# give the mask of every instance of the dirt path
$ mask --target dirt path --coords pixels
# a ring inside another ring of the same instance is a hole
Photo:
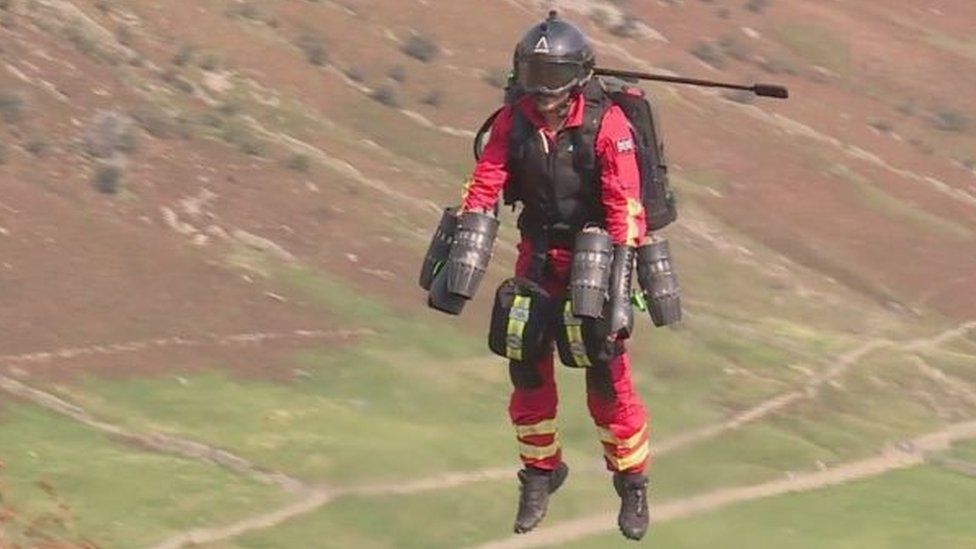
[[[274,484],[291,493],[301,493],[309,491],[310,487],[298,479],[279,472],[269,471],[254,464],[247,459],[222,449],[199,442],[175,436],[158,433],[140,433],[97,419],[83,409],[52,394],[29,386],[8,376],[0,375],[0,389],[17,397],[24,399],[83,424],[117,439],[151,451],[212,463],[237,473],[245,475],[265,484]]]
[[[435,477],[393,484],[375,485],[333,492],[311,491],[300,500],[285,507],[242,520],[226,526],[193,530],[179,534],[157,545],[154,549],[173,549],[195,544],[210,543],[226,540],[248,533],[280,525],[289,520],[312,512],[342,496],[403,495],[445,489],[483,481],[512,479],[515,468],[494,468],[466,473],[451,473]],[[804,389],[788,392],[768,400],[721,423],[692,431],[658,443],[654,450],[655,455],[661,455],[708,439],[761,419],[801,399],[813,397],[820,386],[837,378],[868,354],[880,348],[896,345],[892,340],[873,339],[842,355],[822,374],[812,379]],[[937,345],[976,327],[975,321],[926,338],[907,342],[898,347],[916,349]],[[608,524],[615,524],[614,516],[602,516],[589,519],[579,527],[585,532],[587,528],[596,528],[602,533]],[[701,505],[692,501],[671,503],[678,511],[689,505]],[[661,521],[661,513],[675,513],[666,505],[656,510],[656,515]],[[734,495],[741,490],[754,490],[758,487],[730,490]],[[888,459],[902,454],[894,453],[881,458]],[[844,467],[832,471],[844,472]],[[524,538],[516,538],[519,543]]]
[[[976,420],[951,426],[943,430],[919,437],[898,448],[888,448],[878,456],[842,465],[822,471],[799,475],[792,478],[743,487],[723,489],[684,499],[661,503],[652,509],[653,522],[660,523],[712,511],[727,506],[792,493],[809,491],[844,484],[921,464],[925,461],[926,454],[947,450],[954,441],[976,438]],[[606,513],[543,527],[527,536],[514,536],[504,540],[481,545],[479,549],[518,549],[562,544],[616,530],[616,513]]]
[[[95,345],[13,355],[0,355],[0,365],[12,366],[50,362],[56,360],[64,360],[90,356],[106,356],[137,352],[150,349],[182,347],[225,346],[256,344],[285,340],[324,339],[346,340],[357,337],[375,335],[374,331],[367,329],[352,329],[348,330],[297,330],[289,332],[257,332],[226,335],[213,335],[197,338],[188,338],[176,336],[104,345]]]
[[[378,484],[342,490],[317,489],[311,491],[300,500],[281,508],[220,527],[204,528],[183,532],[154,545],[152,549],[179,549],[185,547],[228,540],[248,533],[278,526],[290,520],[313,512],[340,497],[359,496],[406,495],[446,489],[478,482],[509,479],[514,479],[516,468],[492,468],[472,472],[450,473],[424,479],[412,480],[391,484]]]
[[[702,427],[673,437],[656,444],[653,451],[655,455],[663,455],[681,448],[704,441],[747,424],[760,420],[801,400],[815,397],[824,385],[835,381],[844,376],[849,369],[869,354],[879,349],[893,347],[907,351],[917,351],[929,349],[943,344],[951,339],[965,335],[968,331],[976,329],[976,321],[970,321],[927,338],[922,338],[901,343],[879,338],[869,340],[852,350],[840,356],[822,373],[814,377],[802,388],[779,395],[763,402],[720,423]]]
[[[802,389],[787,392],[765,401],[720,423],[707,426],[684,433],[658,443],[653,449],[654,455],[662,455],[711,438],[764,418],[786,407],[799,400],[813,397],[822,385],[842,375],[852,366],[874,350],[891,345],[889,341],[878,339],[872,339],[853,350],[840,356],[823,374],[815,377]]]

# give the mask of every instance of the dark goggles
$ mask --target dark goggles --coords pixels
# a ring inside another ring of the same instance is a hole
[[[581,64],[577,62],[561,62],[530,57],[518,63],[517,80],[528,93],[547,95],[558,95],[567,91],[581,82],[585,77],[584,70]]]

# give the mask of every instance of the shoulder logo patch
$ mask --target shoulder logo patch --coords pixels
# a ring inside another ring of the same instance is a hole
[[[546,36],[542,36],[535,46],[534,53],[550,53],[550,47]]]
[[[635,144],[632,138],[625,138],[616,141],[616,149],[618,153],[622,153],[633,152],[635,149]]]

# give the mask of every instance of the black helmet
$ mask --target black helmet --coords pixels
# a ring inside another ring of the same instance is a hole
[[[595,62],[594,53],[584,33],[576,26],[560,19],[555,11],[551,11],[547,20],[533,26],[523,37],[517,45],[514,58],[514,66],[517,81],[528,94],[556,96],[580,87],[588,81],[592,74]]]

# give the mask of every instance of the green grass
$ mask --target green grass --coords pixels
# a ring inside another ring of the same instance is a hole
[[[846,166],[838,165],[830,172],[849,183],[856,198],[865,206],[877,210],[896,221],[913,226],[920,230],[936,231],[944,236],[967,241],[974,237],[973,231],[969,228],[948,218],[930,213],[918,206],[893,196],[858,174]]]
[[[312,539],[328,540],[328,547],[387,547],[423,549],[465,547],[510,535],[517,497],[517,483],[513,475],[512,480],[486,482],[430,493],[401,496],[344,499],[315,513],[262,532],[246,536],[225,544],[214,545],[210,548],[303,547]],[[588,473],[574,468],[563,488],[553,497],[546,523],[554,523],[613,508],[616,499],[608,475]]]
[[[346,127],[369,136],[376,143],[398,155],[422,164],[436,166],[455,176],[459,182],[470,174],[474,161],[470,154],[470,141],[465,138],[450,136],[432,128],[425,128],[401,114],[372,100],[357,98],[346,104],[341,116],[337,121]],[[488,110],[484,113],[486,117],[492,112]],[[478,128],[469,128],[472,132]]]
[[[656,458],[651,471],[654,495],[658,501],[690,496],[719,488],[739,486],[780,479],[789,471],[809,471],[815,468],[817,461],[829,462],[837,458],[835,453],[779,426],[759,423],[740,428],[694,446]]]
[[[949,453],[952,458],[969,462],[976,466],[976,441],[968,441],[955,444]]]
[[[485,482],[417,495],[343,499],[308,516],[291,521],[272,529],[212,547],[238,547],[299,546],[311,539],[329,539],[334,546],[381,547],[457,547],[486,542],[509,535],[517,496],[515,478],[510,480]],[[652,469],[653,500],[657,502],[710,490],[715,487],[747,484],[780,478],[786,470],[811,469],[817,459],[828,459],[824,451],[781,431],[760,426],[746,428],[685,452],[659,459]],[[553,500],[546,524],[613,511],[618,504],[607,472],[599,470],[596,444],[589,453],[576,447],[570,448],[566,457],[572,470],[569,480]]]
[[[386,345],[393,349],[419,349],[438,359],[451,359],[470,358],[484,355],[486,345],[483,339],[473,337],[464,333],[453,323],[439,317],[435,324],[430,322],[418,322],[410,314],[396,311],[356,290],[341,280],[326,273],[302,267],[275,267],[273,271],[275,279],[285,285],[300,291],[329,312],[338,316],[348,323],[373,328],[379,332],[372,345]]]
[[[738,505],[699,516],[653,526],[646,542],[660,548],[767,547],[794,549],[848,548],[853,549],[914,549],[920,547],[962,549],[976,546],[976,510],[971,503],[976,487],[975,480],[929,466],[922,466],[838,487],[799,494],[792,494]],[[629,546],[617,535],[606,534],[562,546],[575,549]]]
[[[850,47],[845,40],[826,27],[813,23],[796,23],[786,25],[775,30],[776,39],[802,58],[814,65],[821,66],[840,74],[845,73],[850,66]]]
[[[972,384],[974,390],[976,390],[976,355],[972,354],[965,354],[958,352],[942,349],[924,353],[921,355],[929,364],[937,366],[941,370],[948,375],[955,377],[965,382]]]
[[[28,520],[43,517],[58,517],[58,521],[50,522],[41,530],[57,539],[90,539],[101,547],[132,547],[143,546],[183,529],[230,521],[283,503],[288,497],[276,487],[262,485],[208,464],[149,453],[123,446],[73,421],[29,405],[10,405],[0,409],[0,456],[4,463],[2,504]],[[9,527],[10,536],[24,535],[23,523]]]
[[[405,352],[401,357],[412,362],[410,369],[364,350],[338,354],[307,354],[299,363],[308,376],[287,384],[235,379],[217,372],[182,376],[182,384],[173,379],[94,380],[71,390],[71,397],[99,414],[138,429],[162,430],[210,442],[240,453],[258,463],[307,478],[346,484],[368,479],[426,475],[439,471],[495,466],[511,461],[515,445],[504,412],[506,392],[499,383],[486,383],[475,375],[464,390],[456,391],[450,387],[463,385],[457,378],[438,380],[436,372],[424,371],[433,364]]]
[[[877,352],[854,367],[838,386],[825,385],[816,400],[805,400],[779,413],[772,420],[776,425],[835,453],[841,461],[859,458],[877,451],[883,445],[935,430],[948,423],[976,416],[976,409],[960,397],[947,392],[945,388],[923,375],[907,357],[893,352]]]

